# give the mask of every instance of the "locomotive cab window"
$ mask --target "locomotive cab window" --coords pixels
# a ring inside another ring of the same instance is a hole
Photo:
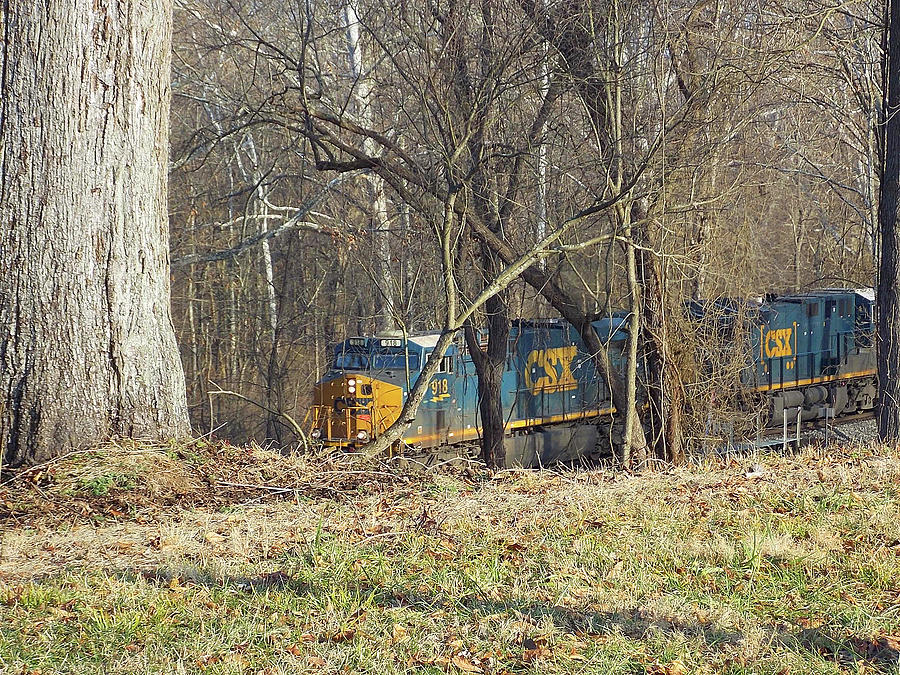
[[[438,372],[443,373],[453,373],[454,369],[454,356],[446,356],[441,359],[440,367]]]
[[[419,358],[417,354],[411,353],[407,355],[402,353],[388,352],[378,352],[373,355],[369,365],[369,369],[377,371],[404,371],[408,368],[411,371],[419,371]]]
[[[814,317],[818,315],[819,311],[819,306],[817,302],[807,303],[807,317]]]
[[[335,356],[334,367],[339,370],[368,370],[370,363],[370,359],[367,353],[351,351],[342,351]]]

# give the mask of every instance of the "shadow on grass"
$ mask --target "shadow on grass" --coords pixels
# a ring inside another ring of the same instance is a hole
[[[712,651],[739,645],[746,639],[742,632],[699,622],[682,622],[648,612],[645,608],[635,607],[614,611],[579,610],[544,602],[527,602],[511,599],[491,599],[476,593],[457,598],[419,592],[410,588],[361,585],[356,590],[377,606],[384,608],[406,607],[429,615],[437,609],[480,616],[503,614],[516,619],[526,618],[538,624],[548,619],[561,631],[581,636],[602,636],[618,633],[635,640],[647,639],[655,634],[701,638]],[[880,673],[897,673],[900,665],[900,640],[888,637],[877,639],[860,638],[838,626],[792,629],[789,625],[761,625],[761,629],[776,643],[795,650],[813,653],[844,668],[863,666]],[[317,591],[313,586],[282,571],[278,571],[252,576],[214,577],[201,571],[160,569],[152,572],[126,572],[121,576],[133,580],[139,577],[162,586],[168,586],[174,583],[232,590],[247,594],[263,593],[274,590],[302,595],[315,595]]]

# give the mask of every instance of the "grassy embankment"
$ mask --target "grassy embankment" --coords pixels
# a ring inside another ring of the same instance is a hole
[[[762,477],[746,478],[743,463],[714,461],[692,469],[634,475],[601,471],[484,473],[479,471],[405,473],[380,467],[278,456],[259,450],[194,445],[179,449],[111,448],[68,458],[27,474],[7,475],[0,489],[0,673],[148,673],[444,672],[523,673],[898,673],[900,618],[900,453],[849,448],[830,458],[765,456]],[[236,483],[297,488],[283,493],[240,487]]]

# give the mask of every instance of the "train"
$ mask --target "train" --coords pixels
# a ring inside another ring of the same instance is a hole
[[[874,292],[869,289],[828,289],[808,293],[744,301],[692,302],[685,305],[685,315],[698,325],[711,320],[719,334],[741,350],[743,363],[738,380],[746,399],[760,403],[764,411],[762,426],[776,427],[786,421],[808,421],[857,413],[874,409],[877,389],[874,341]],[[609,389],[577,331],[562,319],[518,319],[512,323],[501,389],[506,431],[506,465],[537,466],[613,451],[619,441]],[[326,446],[353,450],[382,434],[396,419],[439,339],[438,332],[406,336],[380,335],[349,337],[333,347],[327,372],[315,385],[309,417],[309,435]],[[438,457],[477,447],[481,433],[476,370],[463,341],[453,342],[443,357],[414,420],[392,451]],[[608,347],[610,366],[625,372],[628,313],[614,312],[592,323],[599,337]],[[476,331],[476,340],[486,341],[487,335]]]

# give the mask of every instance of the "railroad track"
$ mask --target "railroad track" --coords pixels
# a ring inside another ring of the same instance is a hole
[[[424,468],[434,468],[441,465],[471,462],[480,463],[480,446],[476,441],[463,444],[416,452],[409,452],[397,456],[392,460]],[[844,433],[839,429],[876,419],[873,412],[865,412],[828,419],[827,434],[823,440],[827,443],[836,442],[852,442],[860,439]],[[762,431],[757,439],[728,443],[719,450],[746,451],[761,448],[773,448],[785,443],[783,428],[771,428]],[[826,432],[824,418],[800,423],[800,443],[810,440],[809,434]],[[797,443],[797,426],[789,420],[786,444],[794,448]],[[586,456],[584,461],[588,462],[604,460],[590,459]]]

